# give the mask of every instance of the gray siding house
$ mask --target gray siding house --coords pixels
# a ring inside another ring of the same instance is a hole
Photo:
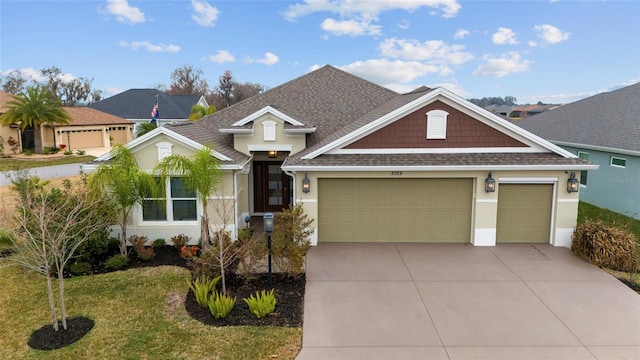
[[[582,158],[600,166],[598,171],[582,171],[580,175],[580,200],[601,207],[635,218],[640,220],[640,82],[614,91],[600,94],[556,108],[518,122],[521,127],[538,135]]]

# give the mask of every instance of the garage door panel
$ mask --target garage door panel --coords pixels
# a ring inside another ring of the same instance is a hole
[[[319,241],[324,242],[354,241],[379,242],[395,241],[406,242],[463,242],[468,243],[470,239],[473,181],[469,179],[319,179]]]
[[[553,197],[553,184],[500,184],[498,195],[498,212],[496,238],[498,243],[550,243],[550,238],[551,217]]]

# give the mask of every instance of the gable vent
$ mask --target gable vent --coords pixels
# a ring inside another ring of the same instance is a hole
[[[426,135],[427,139],[446,139],[447,124],[447,120],[448,112],[441,110],[434,110],[427,112],[427,133]]]

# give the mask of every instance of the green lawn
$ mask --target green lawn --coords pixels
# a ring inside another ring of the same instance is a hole
[[[8,171],[29,168],[42,167],[44,166],[59,165],[88,162],[96,158],[95,156],[87,155],[72,155],[66,156],[57,156],[49,158],[32,158],[34,159],[27,158],[0,158],[0,171]]]
[[[14,267],[0,268],[0,327],[4,331],[0,339],[0,357],[8,359],[264,359],[294,359],[300,349],[302,328],[258,327],[213,327],[204,325],[189,317],[183,305],[183,299],[188,290],[185,280],[188,276],[188,270],[175,267],[163,266],[155,268],[134,269],[105,274],[73,278],[66,281],[66,303],[69,317],[84,316],[95,320],[95,326],[85,337],[68,347],[50,351],[34,351],[26,344],[32,331],[50,323],[45,280],[41,275]]]
[[[613,212],[609,210],[597,207],[588,203],[580,202],[578,210],[578,224],[584,223],[587,219],[598,220],[605,224],[619,227],[635,235],[637,241],[640,243],[640,221],[630,217]]]

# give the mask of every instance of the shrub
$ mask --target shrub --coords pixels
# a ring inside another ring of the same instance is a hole
[[[216,319],[225,318],[233,309],[236,303],[236,297],[231,298],[230,296],[223,294],[217,291],[215,291],[212,297],[211,295],[208,302],[208,306],[211,313]]]
[[[268,252],[266,240],[265,236],[258,236],[250,231],[239,231],[238,238],[236,242],[238,247],[244,249],[244,254],[240,258],[240,263],[238,269],[238,271],[245,273],[255,273],[258,266],[260,266]],[[246,228],[241,230],[247,230]]]
[[[45,147],[44,149],[43,147],[42,154],[45,155],[49,155],[51,153],[51,149],[47,147]]]
[[[129,241],[132,245],[134,251],[139,259],[146,261],[151,260],[155,256],[155,252],[153,248],[145,246],[149,239],[145,236],[132,235],[129,239]]]
[[[203,274],[191,281],[187,280],[187,284],[191,289],[197,302],[200,306],[207,307],[209,302],[209,298],[211,295],[220,279],[220,277],[210,278]]]
[[[243,299],[248,306],[251,312],[259,318],[261,318],[267,315],[272,313],[275,309],[276,303],[276,299],[274,295],[274,291],[273,289],[268,293],[264,290],[258,292],[254,295],[252,295],[248,298]]]
[[[76,153],[78,155],[85,155],[86,153],[86,151],[84,150],[77,150]]]
[[[199,250],[198,246],[188,246],[184,245],[180,250],[180,256],[186,259],[190,259],[197,256]]]
[[[87,262],[77,262],[70,265],[69,268],[72,274],[77,275],[84,275],[88,273],[91,269],[91,265]]]
[[[127,257],[121,254],[117,254],[109,258],[105,261],[105,265],[106,269],[111,270],[117,270],[125,268],[128,264],[128,260],[129,261]]]
[[[80,246],[76,253],[79,260],[86,261],[90,261],[90,260],[103,257],[104,254],[112,253],[110,246],[111,239],[109,237],[108,229],[104,228],[99,230],[95,231],[91,234],[91,238]]]
[[[73,155],[73,151],[71,150],[65,150],[64,153],[64,155]]]
[[[173,243],[177,250],[181,250],[181,248],[187,244],[191,239],[192,238],[188,236],[183,234],[179,234],[171,238],[172,243]]]
[[[637,270],[638,260],[637,241],[633,235],[621,229],[611,226],[606,225],[598,221],[587,220],[586,222],[576,227],[572,240],[571,250],[578,256],[598,266],[620,271],[632,272]]]
[[[155,240],[154,240],[152,244],[152,247],[155,249],[161,248],[165,246],[166,244],[165,240],[160,238]]]
[[[7,140],[7,144],[9,145],[10,149],[13,153],[13,154],[17,154],[20,147],[20,145],[19,141],[12,137],[9,137]]]
[[[294,276],[299,274],[303,271],[304,257],[310,245],[309,237],[313,231],[310,227],[313,220],[308,219],[307,215],[303,213],[302,204],[296,204],[295,206],[291,205],[286,210],[281,213],[276,214],[275,223],[272,239],[272,252],[275,261],[280,270]]]

